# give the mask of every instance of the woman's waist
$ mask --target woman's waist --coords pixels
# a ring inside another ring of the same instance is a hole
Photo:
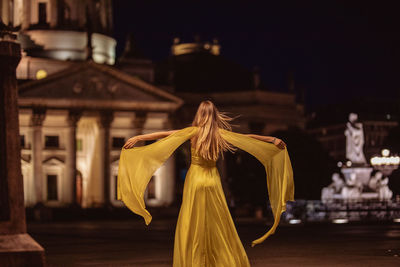
[[[193,156],[191,159],[191,164],[196,165],[202,166],[205,167],[215,167],[216,165],[216,161],[208,160],[205,159],[197,156]]]

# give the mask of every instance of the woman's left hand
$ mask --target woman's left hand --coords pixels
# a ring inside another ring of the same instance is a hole
[[[125,144],[124,144],[123,148],[128,149],[133,148],[135,144],[139,141],[141,140],[136,136],[135,137],[129,138]]]
[[[278,148],[283,149],[287,146],[286,145],[281,139],[277,138],[276,137],[273,143],[278,147]]]

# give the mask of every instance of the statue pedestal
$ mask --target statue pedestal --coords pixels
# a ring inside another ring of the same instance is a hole
[[[45,261],[44,251],[42,247],[34,240],[28,234],[24,233],[21,234],[0,235],[0,260],[1,266],[42,266]]]
[[[349,181],[356,182],[354,183],[360,185],[364,186],[368,186],[371,175],[372,170],[374,169],[370,167],[351,167],[349,168],[342,168],[341,171],[342,172],[344,176],[346,181]],[[354,176],[355,174],[355,181],[352,181]]]
[[[374,200],[379,198],[379,194],[375,192],[366,192],[362,193],[362,199],[363,199],[367,200],[372,199]]]

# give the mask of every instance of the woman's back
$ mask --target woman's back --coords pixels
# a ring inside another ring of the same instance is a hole
[[[200,155],[199,155],[196,150],[192,145],[191,147],[191,164],[198,165],[204,167],[215,167],[216,165],[216,161],[212,160],[209,160],[204,158]]]

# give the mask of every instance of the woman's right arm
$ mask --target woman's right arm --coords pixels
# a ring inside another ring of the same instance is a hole
[[[286,145],[281,139],[274,137],[270,136],[266,136],[251,134],[247,134],[247,136],[248,136],[261,141],[268,142],[272,143],[278,147],[278,148],[283,149],[287,146]]]
[[[128,149],[133,147],[136,143],[140,141],[153,140],[160,139],[168,136],[177,131],[179,130],[172,130],[170,131],[164,131],[147,134],[139,135],[129,138],[125,144],[124,144],[123,148]]]

